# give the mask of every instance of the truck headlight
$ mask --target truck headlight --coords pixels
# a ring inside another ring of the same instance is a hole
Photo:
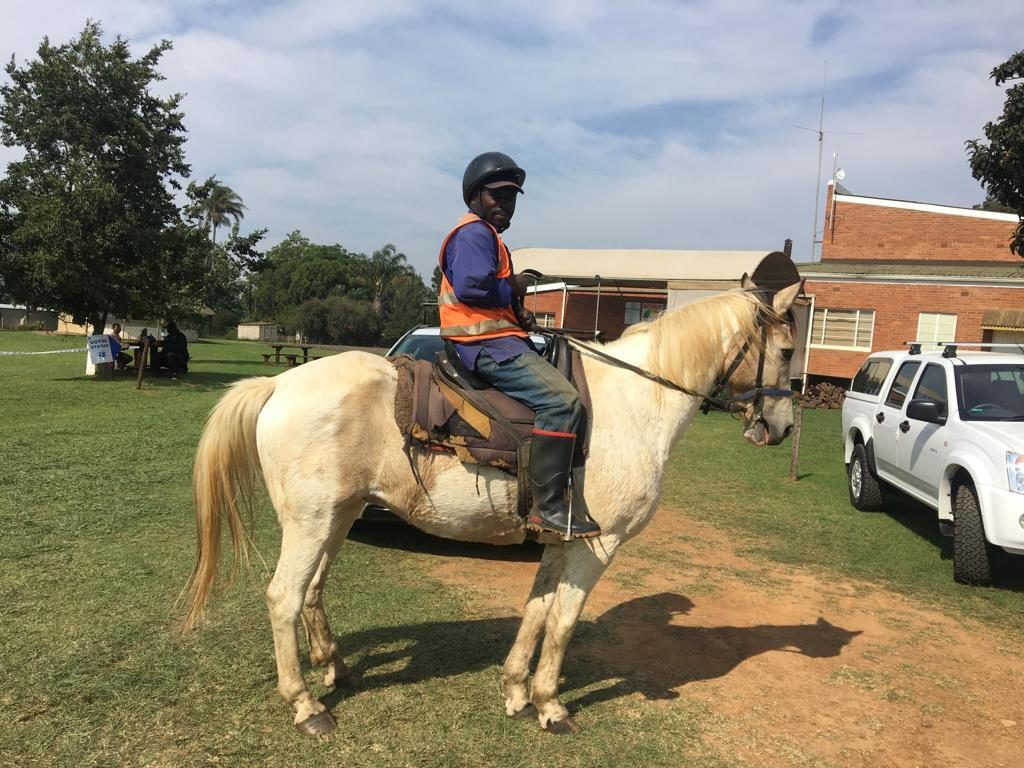
[[[1006,454],[1007,471],[1010,491],[1024,494],[1024,455],[1008,451]]]

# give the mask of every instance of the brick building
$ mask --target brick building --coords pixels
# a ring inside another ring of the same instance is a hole
[[[854,195],[829,183],[821,262],[796,265],[807,281],[805,291],[812,301],[812,319],[808,342],[807,374],[810,379],[850,379],[871,350],[899,348],[908,340],[1009,342],[1024,344],[1024,260],[1009,251],[1009,240],[1018,220],[1017,215]]]
[[[631,324],[649,319],[663,311],[738,286],[743,273],[751,274],[763,263],[771,264],[767,251],[699,251],[518,248],[512,253],[516,270],[533,269],[547,276],[525,298],[525,307],[536,314],[540,325],[567,328],[582,337],[615,340]],[[788,264],[788,258],[777,252],[772,253]]]

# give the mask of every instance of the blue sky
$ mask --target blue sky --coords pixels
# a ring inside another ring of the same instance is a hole
[[[985,196],[969,173],[963,143],[999,114],[1005,94],[987,77],[992,68],[1021,47],[1024,4],[1017,2],[700,2],[639,0],[629,3],[579,0],[490,4],[416,0],[252,2],[181,0],[38,0],[6,8],[0,34],[0,56],[30,59],[44,34],[59,44],[78,34],[88,16],[101,21],[108,36],[125,36],[139,56],[161,37],[175,42],[161,65],[168,90],[184,92],[188,157],[197,180],[215,174],[241,194],[248,208],[243,228],[270,227],[270,245],[297,228],[314,240],[366,252],[392,241],[428,277],[442,237],[462,212],[460,177],[467,161],[478,152],[497,148],[514,156],[528,171],[526,191],[506,240],[512,246],[773,250],[790,236],[799,260],[809,259],[816,191],[817,135],[794,126],[816,127],[827,60],[823,185],[831,172],[836,148],[851,192],[968,207]],[[15,157],[15,150],[0,147],[0,163]]]

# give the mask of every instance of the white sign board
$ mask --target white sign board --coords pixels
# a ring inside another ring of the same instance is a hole
[[[113,357],[109,335],[93,335],[88,337],[88,345],[90,362],[94,365],[113,362]]]

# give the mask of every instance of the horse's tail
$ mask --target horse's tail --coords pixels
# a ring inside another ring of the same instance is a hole
[[[259,414],[275,389],[275,379],[268,377],[244,379],[234,384],[215,406],[209,417],[199,442],[194,464],[193,491],[197,533],[197,559],[188,583],[183,591],[186,607],[182,623],[182,632],[190,631],[202,616],[216,578],[220,549],[221,516],[225,517],[230,534],[233,552],[231,571],[225,586],[229,585],[237,574],[239,563],[249,564],[248,537],[239,506],[248,508],[261,470],[256,441],[256,427]]]

